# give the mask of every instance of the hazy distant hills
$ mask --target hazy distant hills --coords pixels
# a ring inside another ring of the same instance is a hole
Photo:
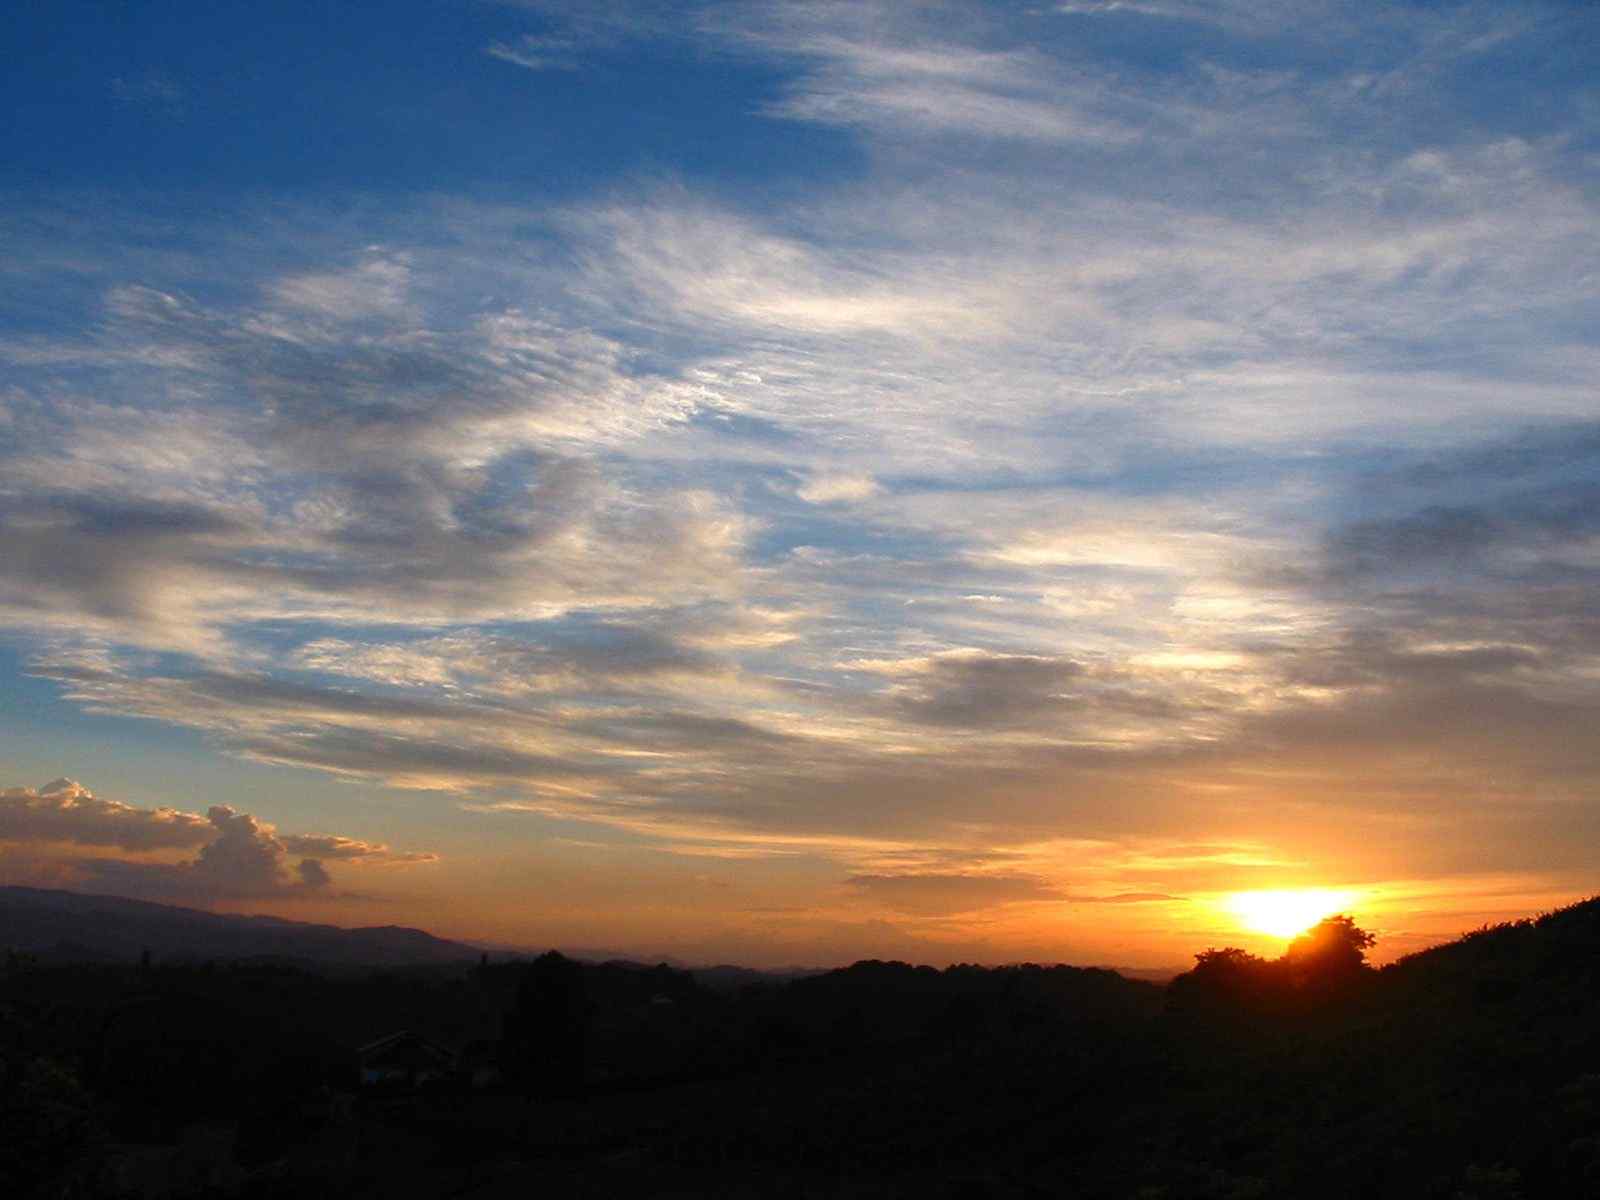
[[[539,949],[498,945],[482,946],[444,939],[415,928],[396,926],[349,928],[292,921],[276,917],[221,914],[117,896],[0,885],[0,951],[25,952],[47,963],[137,961],[147,949],[154,961],[184,961],[270,959],[319,966],[417,966],[459,963],[476,959],[487,948],[495,959],[536,957]],[[751,983],[780,983],[822,971],[800,968],[766,972],[732,965],[688,968],[674,960],[671,965],[690,970],[703,986],[727,992]],[[566,949],[567,956],[592,963],[613,961],[642,970],[651,965],[615,951]]]
[[[291,921],[269,916],[226,915],[113,896],[11,886],[0,888],[0,948],[25,952],[47,961],[135,961],[147,950],[155,961],[272,958],[320,965],[383,966],[442,964],[476,959],[479,948],[404,926],[347,928]]]

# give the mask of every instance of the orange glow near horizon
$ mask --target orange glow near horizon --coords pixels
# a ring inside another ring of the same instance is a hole
[[[1358,898],[1356,893],[1345,890],[1312,888],[1235,892],[1226,899],[1225,908],[1248,930],[1287,940],[1299,935],[1325,917],[1344,911]]]

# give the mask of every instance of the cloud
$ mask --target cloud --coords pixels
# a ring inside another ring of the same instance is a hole
[[[805,122],[805,187],[747,189],[683,169],[521,200],[228,201],[180,230],[122,203],[57,198],[7,210],[8,280],[36,316],[0,344],[0,618],[44,677],[85,710],[198,730],[223,753],[444,795],[528,841],[582,824],[585,839],[886,880],[854,888],[863,902],[965,903],[1042,879],[1089,899],[1196,892],[1227,874],[1408,850],[1437,870],[1459,870],[1475,836],[1531,860],[1574,862],[1592,787],[1596,664],[1595,202],[1580,159],[1582,86],[1540,52],[1573,32],[1566,16],[1315,3],[1276,7],[1128,0],[1045,9],[897,5],[539,6],[492,36],[489,54],[539,70],[646,52],[761,82],[759,110],[722,114],[738,137]],[[2,818],[71,846],[196,857],[224,834],[211,820],[41,792],[9,799]],[[1274,840],[1278,863],[1167,859],[1148,876],[1059,872],[1038,847],[1077,836],[1107,856],[1199,823],[1222,841]],[[258,886],[308,888],[325,865],[416,859],[338,835],[269,833],[231,833]],[[1487,84],[1512,38],[1541,104],[1509,104]]]
[[[805,69],[783,99],[766,110],[776,117],[852,127],[898,136],[939,135],[1045,143],[1126,139],[1131,131],[1094,103],[1091,91],[1074,89],[1072,79],[1053,70],[1050,56],[1035,53],[1022,38],[1008,39],[1002,24],[979,12],[938,14],[885,4],[762,6],[714,24],[731,42],[797,60]],[[952,27],[967,37],[952,40]]]
[[[0,793],[0,841],[15,846],[55,847],[39,861],[54,864],[67,880],[128,894],[206,902],[217,900],[295,896],[329,887],[332,881],[322,861],[368,864],[417,864],[437,861],[438,855],[425,852],[397,852],[384,845],[333,835],[279,835],[272,826],[227,805],[212,805],[204,816],[170,808],[146,809],[97,798],[75,780],[59,779],[38,789],[9,788]],[[176,850],[196,850],[194,857],[178,861],[152,860],[148,857],[100,858],[67,852],[65,848],[112,847],[141,857]],[[40,875],[36,864],[29,878]]]
[[[966,649],[947,651],[929,657],[898,660],[860,660],[851,664],[853,668],[889,677],[893,681],[883,695],[901,720],[942,729],[989,731],[1025,729],[1067,743],[1121,742],[1131,747],[1151,736],[1182,739],[1181,718],[1194,715],[1212,699],[1190,684],[1186,714],[1161,680],[1142,675],[1129,664],[1106,662],[1094,665],[1062,656],[1004,654]]]
[[[193,859],[175,863],[102,858],[84,860],[77,864],[90,888],[110,890],[118,894],[207,902],[217,900],[295,896],[325,887],[330,880],[320,865],[310,858],[291,868],[284,845],[269,827],[261,825],[255,818],[225,805],[213,805],[206,814],[216,833]]]
[[[565,607],[647,607],[656,603],[655,587],[673,587],[671,559],[699,543],[720,561],[703,579],[713,593],[726,591],[744,528],[738,516],[705,490],[647,500],[584,458],[541,453],[501,438],[487,466],[461,470],[447,461],[454,454],[477,455],[477,432],[439,427],[443,445],[428,445],[426,428],[394,428],[393,437],[362,450],[356,444],[391,420],[408,422],[403,407],[372,409],[358,430],[309,432],[295,419],[276,431],[290,440],[278,462],[274,430],[234,429],[225,407],[176,429],[174,421],[125,410],[97,406],[72,423],[70,444],[57,455],[35,454],[16,464],[15,482],[39,489],[0,499],[0,538],[7,542],[0,592],[15,622],[89,631],[166,648],[218,650],[213,622],[239,619],[242,602],[258,617],[275,608],[291,618],[382,615],[403,620],[556,613]],[[507,317],[494,321],[493,354],[497,362],[546,377],[562,387],[576,383],[529,323]],[[321,394],[306,421],[339,420],[341,366],[309,381]],[[321,470],[314,461],[330,440],[343,441],[343,453]],[[402,386],[428,374],[396,363],[393,381]],[[273,480],[271,503],[255,492],[262,479]],[[705,593],[684,579],[683,599]],[[159,309],[189,310],[175,300]]]
[[[407,852],[391,850],[388,846],[335,835],[321,834],[286,834],[279,837],[288,854],[306,859],[401,864],[436,862],[439,856],[431,852]]]
[[[313,858],[306,858],[299,862],[295,868],[299,884],[309,890],[315,890],[328,887],[331,883],[331,878],[326,870],[318,860]]]
[[[681,679],[694,685],[730,671],[730,664],[679,635],[649,625],[594,621],[574,628],[554,628],[542,638],[498,636],[467,632],[400,643],[353,642],[329,637],[304,644],[297,650],[296,660],[308,669],[404,687],[455,686],[504,695],[581,687],[628,691]]]
[[[927,133],[1046,142],[1117,141],[1133,138],[1135,132],[1115,120],[1063,102],[1032,77],[1027,60],[1018,56],[981,56],[953,48],[914,53],[875,46],[851,46],[815,42],[806,47],[828,57],[829,65],[769,111],[774,115],[803,121],[850,126],[860,125],[907,134]]]
[[[410,272],[404,260],[374,254],[364,262],[346,271],[300,274],[277,280],[271,285],[270,294],[277,305],[342,322],[357,318],[398,316],[406,304]],[[288,332],[280,325],[278,333]]]
[[[832,474],[820,474],[811,477],[796,491],[800,498],[812,504],[829,504],[860,501],[870,498],[880,490],[878,483],[870,475]]]
[[[903,680],[892,693],[900,710],[911,719],[937,725],[964,726],[999,726],[1039,720],[1044,710],[1068,704],[1084,667],[1076,661],[1039,656],[994,654],[974,651],[950,651],[930,658],[886,663],[857,663],[860,668],[881,671]]]
[[[1587,483],[1568,483],[1533,494],[1499,496],[1493,504],[1430,505],[1413,513],[1354,522],[1334,532],[1328,554],[1335,571],[1359,575],[1396,574],[1420,568],[1470,568],[1477,565],[1505,571],[1525,570],[1534,563],[1566,561],[1579,570],[1591,561],[1593,544],[1600,532],[1600,486]]]
[[[581,43],[571,38],[550,36],[525,35],[513,42],[493,42],[484,51],[492,57],[533,71],[558,70],[575,70],[578,66],[577,52]]]
[[[85,786],[63,777],[36,789],[13,787],[0,792],[0,842],[60,842],[83,846],[111,846],[130,851],[197,848],[212,840],[216,830],[204,817],[170,808],[145,809],[94,797]]]

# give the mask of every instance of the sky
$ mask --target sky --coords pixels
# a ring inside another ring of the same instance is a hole
[[[13,15],[0,101],[0,767],[0,880],[345,924],[408,924],[487,943],[782,966],[880,958],[1180,965],[1207,946],[1283,947],[1239,922],[1236,892],[1323,888],[1394,954],[1600,892],[1600,151],[1599,10],[1589,3],[1109,0],[1021,3],[497,3],[481,0],[186,5],[60,0]]]

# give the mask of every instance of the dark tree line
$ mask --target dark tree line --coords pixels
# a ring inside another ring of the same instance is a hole
[[[557,1195],[1044,1197],[1168,1200],[1367,1196],[1466,1200],[1600,1195],[1600,901],[1489,930],[1375,970],[1365,959],[1373,941],[1350,917],[1329,918],[1270,960],[1233,948],[1209,949],[1166,988],[1091,969],[1034,965],[933,968],[873,960],[806,978],[716,989],[667,966],[580,963],[552,954],[533,960],[335,975],[271,964],[42,966],[12,959],[0,980],[0,1194],[28,1197],[88,1195],[84,1167],[126,1142],[176,1144],[196,1120],[234,1122],[242,1197],[472,1195],[492,1166],[506,1193]],[[503,1070],[486,1089],[454,1076],[416,1087],[360,1089],[350,1048],[402,1027],[444,1046],[473,1047]]]

